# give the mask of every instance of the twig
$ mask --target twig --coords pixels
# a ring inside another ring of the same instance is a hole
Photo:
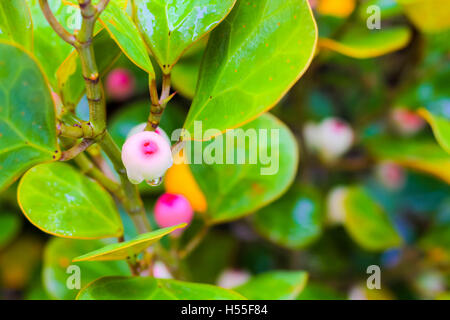
[[[77,156],[84,151],[95,142],[91,139],[83,139],[81,142],[75,145],[69,149],[62,152],[62,154],[59,160],[60,161],[66,161],[74,159]]]
[[[76,37],[72,34],[67,31],[58,21],[52,12],[47,0],[39,0],[40,6],[43,13],[46,19],[54,30],[60,37],[61,38],[68,43],[73,46],[75,46],[76,42]]]

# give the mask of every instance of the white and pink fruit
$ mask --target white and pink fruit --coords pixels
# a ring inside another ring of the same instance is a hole
[[[332,162],[334,161],[349,151],[353,144],[354,140],[354,134],[352,128],[347,123],[340,119],[336,118],[326,118],[320,124],[307,123],[304,128],[304,134],[307,147],[312,151],[317,153],[324,162]]]
[[[154,132],[144,131],[133,135],[128,138],[122,148],[122,160],[125,166],[129,180],[134,184],[138,184],[145,180],[150,181],[160,179],[173,164],[171,149],[170,145],[164,137]]]
[[[159,227],[164,228],[174,226],[182,223],[186,223],[188,224],[192,221],[194,214],[192,207],[188,200],[183,196],[179,194],[165,193],[159,197],[156,203],[154,213],[155,220]],[[178,230],[172,234],[177,235],[179,234]]]
[[[138,125],[137,125],[130,130],[127,136],[127,138],[131,137],[133,135],[144,131],[147,125],[147,122],[145,122]],[[165,138],[168,142],[170,144],[171,142],[168,136],[164,130],[161,128],[160,127],[156,128],[155,131],[153,131]]]

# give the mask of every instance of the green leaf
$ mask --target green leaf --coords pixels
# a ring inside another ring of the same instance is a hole
[[[233,289],[247,298],[251,300],[290,300],[295,299],[303,289],[307,283],[308,275],[305,271],[270,271],[253,277],[246,283]]]
[[[236,0],[185,0],[181,1],[167,0],[133,0],[133,9],[135,13],[135,21],[145,41],[165,74],[169,74],[172,68],[186,50],[194,43],[218,25],[228,14],[235,4]]]
[[[432,128],[435,137],[437,141],[444,150],[450,153],[450,117],[446,115],[440,115],[439,113],[431,112],[425,109],[422,109],[418,112],[425,118]]]
[[[74,50],[60,66],[56,73],[60,96],[62,97],[64,106],[68,107],[69,106],[76,107],[84,94],[86,89],[86,85],[82,75],[81,64],[77,52]],[[117,59],[120,55],[121,51],[114,41],[109,36],[109,35],[105,29],[95,36],[93,43],[94,50],[98,68],[101,77],[104,76],[111,66]]]
[[[396,0],[404,9],[405,12],[408,17],[415,25],[421,31],[433,33],[442,31],[450,28],[450,3],[446,0],[436,0],[432,1],[426,0]]]
[[[172,70],[171,76],[172,84],[175,90],[183,96],[187,98],[192,100],[194,98],[198,79],[199,70],[203,55],[203,50],[189,57],[184,58],[177,63]]]
[[[374,157],[380,160],[391,161],[408,168],[432,175],[450,184],[450,172],[448,169],[450,166],[450,155],[440,148],[439,145],[430,139],[401,140],[397,139],[381,138],[377,138],[368,140],[367,146]]]
[[[100,261],[123,260],[137,255],[153,244],[157,242],[163,237],[180,228],[184,228],[187,224],[183,223],[176,226],[161,229],[140,235],[135,238],[128,241],[110,244],[106,246],[73,259],[74,262],[85,261]]]
[[[446,257],[448,262],[450,262],[450,224],[445,224],[443,225],[434,226],[420,239],[419,243],[420,247],[427,251],[432,251],[442,253],[441,256]]]
[[[352,238],[362,247],[368,250],[375,251],[382,251],[391,248],[400,246],[402,241],[400,237],[386,213],[371,197],[363,187],[352,187],[347,190],[343,200],[345,215],[344,226]]]
[[[76,297],[78,290],[70,289],[67,285],[70,276],[75,275],[74,269],[68,269],[69,266],[75,266],[80,268],[80,283],[82,288],[102,276],[128,276],[130,273],[127,263],[123,261],[97,262],[81,262],[73,263],[72,259],[84,252],[92,250],[106,244],[106,242],[101,240],[81,240],[73,239],[53,238],[47,244],[44,252],[42,277],[45,289],[54,299],[71,300]]]
[[[114,237],[120,237],[123,233],[123,227],[113,199],[99,184],[88,178],[71,166],[65,163],[52,163],[39,165],[31,169],[22,177],[18,189],[18,200],[23,212],[30,222],[43,231],[61,237],[84,239],[92,239]]]
[[[28,6],[25,0],[6,0],[0,1],[0,39],[6,39],[11,40],[29,50],[33,49],[32,48],[33,30],[31,16]]]
[[[159,279],[148,277],[104,277],[93,282],[83,289],[76,298],[80,300],[243,300],[244,298],[236,292],[229,290],[206,284],[191,283],[174,280],[163,279]]]
[[[19,233],[21,226],[21,220],[17,214],[7,213],[0,213],[0,249],[6,245]]]
[[[42,162],[51,161],[59,157],[59,149],[56,137],[56,125],[54,105],[48,85],[36,62],[27,54],[19,48],[0,42],[0,191],[4,189],[32,166]]]
[[[195,121],[202,121],[204,130],[216,128],[223,132],[227,129],[236,128],[254,119],[274,106],[295,83],[306,70],[313,58],[317,37],[317,28],[307,0],[254,0],[250,1],[239,1],[224,22],[211,34],[200,71],[197,91],[184,126],[187,131],[193,133]],[[209,140],[211,135],[203,138]]]
[[[212,142],[203,143],[203,149],[201,149],[201,142],[193,142],[191,147],[194,153],[190,161],[190,167],[194,177],[206,198],[208,206],[207,214],[210,223],[218,223],[237,219],[254,212],[275,200],[285,192],[294,179],[298,164],[298,147],[295,138],[286,126],[271,114],[265,114],[243,127],[216,138]],[[195,164],[195,159],[199,156],[198,151],[202,151],[203,157],[203,164]],[[258,154],[252,165],[250,159],[250,154]],[[234,149],[225,147],[234,141]],[[262,159],[261,154],[265,154],[271,159]],[[266,132],[266,136],[261,134]],[[237,134],[238,138],[234,138]],[[189,150],[186,154],[190,154]]]
[[[151,80],[156,76],[145,44],[132,20],[128,15],[127,12],[114,3],[110,3],[102,14],[100,20],[111,36],[129,59],[139,67],[148,73]]]
[[[280,199],[268,206],[263,208],[251,217],[254,226],[258,232],[275,243],[289,248],[296,249],[302,248],[309,245],[319,238],[322,232],[322,221],[323,216],[322,199],[315,189],[307,187],[293,187]]]
[[[27,0],[29,5],[33,21],[34,39],[34,54],[41,64],[46,75],[54,90],[57,91],[58,85],[56,77],[56,71],[61,64],[68,56],[72,52],[73,47],[60,38],[58,34],[54,31],[45,18],[39,4],[39,0]],[[63,4],[61,0],[48,0],[51,9],[57,19],[66,30],[72,33],[80,28],[81,22],[77,8]]]
[[[393,27],[388,29],[374,30],[369,30],[366,28],[358,28],[350,30],[337,40],[326,38],[321,38],[318,45],[322,48],[329,49],[350,57],[361,59],[372,58],[384,55],[404,48],[410,41],[412,34],[410,29],[406,27]]]

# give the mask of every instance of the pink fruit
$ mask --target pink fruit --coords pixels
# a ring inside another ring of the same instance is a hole
[[[119,100],[120,101],[125,100],[133,95],[135,88],[135,81],[134,77],[127,69],[118,68],[111,71],[108,75],[106,81],[106,89],[107,95],[111,98],[115,100]]]
[[[379,164],[376,168],[376,175],[379,181],[387,188],[392,190],[396,190],[401,188],[404,186],[406,179],[405,171],[402,167],[394,163],[388,162]]]
[[[165,173],[173,164],[171,149],[170,145],[164,137],[154,132],[144,131],[133,135],[127,139],[122,149],[122,160],[126,168],[128,177],[131,182],[135,184],[138,184],[145,180],[152,181],[161,178]]]
[[[147,122],[144,122],[132,128],[128,134],[127,138],[137,133],[144,131],[147,125]],[[164,130],[161,128],[159,127],[155,129],[155,132],[165,138],[168,142],[170,144],[171,142],[168,136]]]
[[[164,193],[166,194],[161,195],[157,201],[155,206],[154,215],[156,222],[161,228],[165,228],[183,223],[190,223],[194,215],[192,207],[187,199],[183,195],[168,193]]]
[[[416,133],[422,129],[426,125],[425,120],[413,111],[409,110],[405,108],[397,108],[392,111],[391,116],[392,121],[395,127],[398,132],[404,135],[412,135]]]

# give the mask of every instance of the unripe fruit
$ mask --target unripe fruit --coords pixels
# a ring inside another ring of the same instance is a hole
[[[327,204],[327,222],[332,225],[342,224],[345,220],[345,208],[344,204],[345,198],[347,194],[347,188],[342,186],[337,186],[339,187],[335,187],[328,193],[326,202]]]
[[[193,217],[194,213],[192,208],[188,200],[182,195],[169,193],[165,193],[159,197],[156,203],[154,213],[155,220],[159,227],[164,228],[174,226],[183,223],[189,224]],[[177,231],[171,234],[177,234]]]
[[[409,136],[413,135],[422,129],[426,124],[425,120],[413,111],[403,108],[397,108],[391,111],[391,120],[396,130],[402,135]]]
[[[217,282],[217,285],[223,288],[230,289],[238,286],[243,284],[248,281],[250,277],[250,273],[244,270],[240,270],[226,269],[221,274]]]
[[[145,122],[138,125],[137,125],[130,130],[127,136],[127,138],[131,137],[133,135],[144,131],[147,125],[147,123]],[[162,128],[158,127],[159,128],[156,128],[154,132],[165,138],[170,145],[171,143],[171,142],[168,136],[164,130]]]
[[[403,187],[405,183],[406,179],[404,169],[400,166],[394,163],[388,162],[379,164],[376,168],[376,176],[379,182],[384,186],[389,189],[393,190],[397,190]]]
[[[317,5],[317,10],[320,14],[324,15],[328,15],[337,17],[342,18],[348,17],[353,11],[355,8],[355,0],[319,0],[318,7]]]
[[[108,75],[106,81],[106,91],[108,96],[112,99],[122,101],[127,99],[133,95],[135,88],[135,80],[133,75],[127,69],[118,68],[111,71]]]
[[[183,195],[190,203],[195,212],[205,212],[207,209],[207,204],[206,199],[203,193],[194,178],[188,164],[182,163],[173,165],[167,172],[164,181],[166,192],[172,193],[179,194]]]
[[[135,184],[138,184],[145,180],[148,181],[153,181],[161,178],[166,173],[167,169],[171,167],[173,162],[172,157],[171,148],[166,139],[157,133],[148,131],[143,131],[128,138],[123,146],[122,153],[122,160],[126,168],[128,177],[131,182]]]
[[[336,118],[327,118],[319,124],[307,123],[304,128],[304,134],[307,147],[312,151],[317,152],[323,161],[328,162],[332,162],[334,161],[343,155],[350,149],[353,144],[354,138],[353,130],[348,124],[341,120]]]

